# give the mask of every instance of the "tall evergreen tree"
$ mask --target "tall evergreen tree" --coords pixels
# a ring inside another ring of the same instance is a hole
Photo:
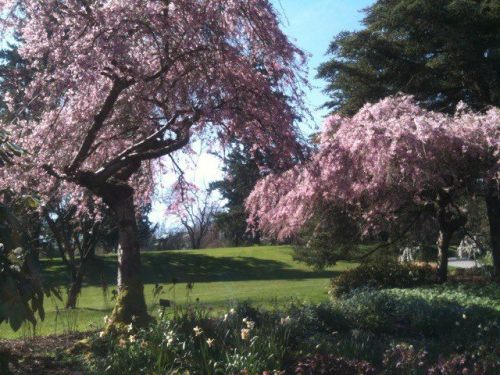
[[[261,176],[257,160],[253,156],[249,147],[241,144],[234,144],[229,154],[225,157],[223,169],[225,178],[210,185],[210,188],[219,191],[223,199],[227,202],[225,206],[226,210],[216,215],[216,224],[223,232],[232,245],[237,246],[259,243],[259,238],[258,234],[253,234],[247,231],[247,214],[244,207],[244,202]]]
[[[496,0],[380,0],[365,10],[364,27],[361,31],[341,33],[334,38],[328,51],[332,58],[320,66],[318,76],[328,81],[326,91],[331,98],[325,107],[351,116],[367,102],[373,103],[384,97],[401,92],[414,95],[421,104],[432,110],[452,112],[459,101],[463,101],[476,110],[483,110],[489,105],[500,105],[500,2]]]

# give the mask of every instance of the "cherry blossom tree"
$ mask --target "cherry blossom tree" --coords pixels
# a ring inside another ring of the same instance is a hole
[[[20,38],[19,53],[35,73],[22,100],[22,112],[30,112],[30,103],[37,102],[37,112],[33,119],[23,120],[26,116],[18,116],[13,128],[18,142],[31,155],[16,170],[4,175],[2,183],[19,190],[35,187],[42,197],[55,189],[69,196],[72,204],[82,202],[85,189],[109,206],[117,216],[119,232],[118,271],[119,297],[111,319],[118,323],[130,323],[134,317],[137,324],[145,324],[148,320],[140,272],[140,256],[137,238],[136,207],[149,203],[158,175],[175,170],[174,156],[181,150],[189,150],[190,142],[201,137],[211,146],[236,138],[252,145],[255,150],[263,149],[277,160],[286,160],[297,150],[295,120],[303,107],[301,100],[304,54],[291,43],[280,29],[277,14],[268,0],[129,0],[5,0],[0,2],[3,30],[14,29]]]
[[[459,107],[454,116],[424,110],[410,97],[391,97],[372,105],[365,105],[352,119],[334,115],[327,119],[321,136],[319,149],[308,163],[297,166],[281,175],[271,175],[260,181],[245,203],[250,213],[250,224],[257,226],[267,234],[283,239],[298,233],[318,211],[326,207],[336,207],[361,222],[363,235],[381,232],[390,224],[411,213],[415,219],[420,219],[421,215],[431,216],[439,229],[439,236],[437,240],[440,280],[446,281],[448,249],[453,233],[466,223],[467,214],[457,203],[457,198],[471,191],[473,186],[479,181],[488,186],[499,183],[500,131],[500,111],[494,107],[484,114],[476,114]]]

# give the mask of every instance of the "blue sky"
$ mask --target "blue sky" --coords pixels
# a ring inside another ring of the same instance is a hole
[[[319,65],[327,59],[326,52],[333,37],[342,31],[350,31],[358,29],[362,26],[360,22],[364,16],[361,10],[372,4],[373,0],[271,0],[281,17],[282,28],[292,41],[311,56],[308,62],[309,76],[312,89],[307,91],[305,100],[313,116],[313,123],[302,127],[305,133],[311,132],[315,126],[319,126],[326,111],[318,109],[327,99],[322,90],[325,82],[315,79],[316,71]],[[216,158],[205,153],[200,149],[199,155],[189,164],[197,166],[186,173],[186,177],[197,184],[200,188],[208,186],[210,182],[222,178],[220,161]],[[157,201],[153,206],[153,210],[150,216],[151,220],[159,223],[163,222],[168,226],[176,226],[173,222],[165,218],[165,205]],[[165,178],[166,184],[174,179]]]
[[[342,31],[350,31],[358,29],[362,26],[360,22],[363,17],[362,9],[371,5],[374,1],[370,0],[272,0],[272,2],[281,15],[282,25],[284,31],[297,45],[311,55],[308,65],[309,69],[309,76],[313,89],[307,93],[306,101],[313,115],[316,125],[320,125],[326,112],[318,109],[328,98],[321,92],[324,85],[323,81],[315,79],[316,72],[319,65],[327,59],[326,52],[333,37]]]

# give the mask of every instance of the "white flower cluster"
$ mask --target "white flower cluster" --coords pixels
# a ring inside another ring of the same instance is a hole
[[[408,262],[412,262],[414,261],[417,254],[420,250],[420,246],[413,246],[415,247],[407,246],[409,247],[405,247],[401,250],[401,254],[399,257],[399,261],[402,263]]]
[[[457,254],[459,258],[473,258],[477,255],[481,253],[481,249],[478,246],[475,240],[467,236],[462,239],[462,240],[457,249]]]

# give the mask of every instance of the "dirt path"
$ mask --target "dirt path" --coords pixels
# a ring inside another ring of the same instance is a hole
[[[0,354],[9,359],[11,372],[16,375],[83,375],[76,364],[66,359],[62,361],[57,354],[71,347],[79,340],[88,335],[84,333],[76,333],[67,335],[55,336],[37,337],[26,340],[0,340]]]

